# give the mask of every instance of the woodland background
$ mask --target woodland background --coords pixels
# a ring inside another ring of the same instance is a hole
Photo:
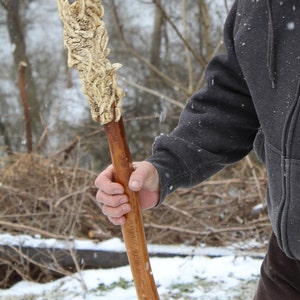
[[[121,236],[119,227],[114,227],[102,216],[100,207],[95,200],[94,180],[100,170],[110,163],[109,151],[104,133],[100,125],[92,122],[87,102],[82,92],[76,70],[69,69],[62,41],[62,28],[59,20],[55,1],[37,0],[0,0],[0,229],[0,233],[26,234],[63,239],[71,237],[103,240],[116,236]],[[110,38],[111,62],[120,62],[123,66],[119,73],[119,82],[127,94],[123,104],[123,116],[133,160],[141,160],[151,153],[153,138],[163,132],[169,132],[176,125],[180,112],[193,92],[205,85],[204,72],[207,64],[212,57],[223,50],[222,29],[226,15],[232,4],[231,0],[174,0],[129,0],[104,0],[105,19]],[[190,245],[204,244],[218,246],[255,239],[259,244],[257,251],[264,251],[270,231],[264,200],[266,179],[263,168],[251,152],[247,158],[221,172],[206,182],[189,190],[180,190],[170,195],[163,205],[143,214],[148,243],[169,244],[184,243]],[[38,281],[47,281],[56,276],[66,274],[63,266],[56,265],[55,271],[49,272],[49,266],[27,256],[19,249],[5,249],[0,247],[0,287],[9,287],[21,278]]]

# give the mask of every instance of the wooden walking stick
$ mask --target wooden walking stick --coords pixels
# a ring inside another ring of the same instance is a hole
[[[114,168],[114,172],[115,180],[123,185],[133,210],[126,217],[126,222],[122,227],[122,232],[135,285],[137,294],[139,300],[155,300],[159,299],[150,264],[138,195],[137,193],[131,191],[128,187],[128,183],[130,175],[133,170],[130,152],[126,140],[124,127],[121,115],[121,101],[124,96],[123,90],[118,86],[116,78],[116,72],[122,66],[118,64],[111,64],[108,58],[109,50],[107,47],[108,37],[103,20],[104,9],[100,0],[77,0],[71,4],[68,0],[57,0],[59,12],[61,18],[64,26],[64,44],[68,51],[68,62],[69,66],[75,66],[78,70],[84,92],[88,99],[93,120],[103,123],[109,145],[111,157]]]

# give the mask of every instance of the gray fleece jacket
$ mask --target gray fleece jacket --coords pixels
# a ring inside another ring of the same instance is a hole
[[[288,257],[300,259],[300,98],[300,0],[236,0],[227,18],[224,29],[224,41],[227,52],[216,57],[207,66],[207,86],[192,96],[182,113],[178,125],[171,134],[158,136],[154,143],[152,156],[147,159],[154,164],[160,174],[161,194],[161,201],[170,193],[180,187],[190,187],[208,178],[226,166],[241,159],[253,149],[266,167],[268,179],[267,203],[270,219],[279,244]]]

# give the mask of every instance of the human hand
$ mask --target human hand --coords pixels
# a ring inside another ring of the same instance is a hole
[[[125,215],[131,211],[131,207],[127,196],[124,192],[124,187],[120,184],[113,181],[113,166],[111,165],[99,174],[95,181],[95,184],[98,189],[96,196],[97,201],[102,204],[102,211],[104,215],[106,215],[111,222],[116,225],[122,225],[125,223],[126,219]],[[134,170],[131,175],[129,181],[129,188],[133,191],[139,193],[139,197],[141,208],[144,210],[154,207],[159,201],[159,176],[155,167],[150,163],[146,161],[133,163]]]

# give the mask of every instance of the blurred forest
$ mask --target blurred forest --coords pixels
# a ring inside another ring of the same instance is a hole
[[[151,153],[153,138],[163,132],[168,132],[176,125],[180,111],[193,92],[205,84],[204,71],[207,63],[222,47],[222,27],[229,5],[226,0],[221,0],[218,5],[212,0],[187,1],[165,1],[161,0],[149,1],[133,0],[128,7],[128,1],[107,0],[103,2],[106,11],[105,19],[110,38],[111,61],[120,63],[124,66],[119,73],[119,82],[126,92],[126,97],[123,104],[123,116],[125,120],[129,143],[135,160],[144,158]],[[10,153],[32,151],[48,156],[64,150],[73,143],[73,147],[69,154],[79,160],[80,165],[98,169],[106,165],[109,161],[107,146],[100,126],[92,122],[84,95],[82,94],[76,71],[67,67],[66,54],[63,48],[61,25],[57,15],[55,1],[13,0],[0,0],[1,59],[0,64],[0,111],[0,145],[3,155]],[[28,106],[26,115],[19,86],[22,69],[24,73]],[[20,62],[26,62],[26,68],[20,68]]]
[[[63,48],[62,29],[55,0],[0,0],[0,229],[0,233],[39,235],[46,238],[68,239],[72,237],[89,238],[100,240],[121,236],[120,228],[111,225],[103,215],[95,197],[94,180],[101,169],[111,162],[108,147],[102,127],[92,121],[87,101],[82,92],[77,71],[68,68],[66,52]],[[123,117],[133,160],[143,159],[151,153],[153,138],[163,132],[169,132],[176,124],[181,111],[189,97],[205,84],[205,68],[211,57],[223,50],[222,35],[223,23],[233,0],[129,0],[103,0],[106,24],[110,39],[109,46],[111,50],[110,61],[123,64],[118,79],[126,94],[123,104]],[[266,181],[264,170],[251,154],[240,162],[194,188],[175,192],[159,207],[144,213],[144,224],[148,243],[225,246],[229,244],[252,240],[256,243],[248,246],[263,251],[271,231],[264,201]],[[0,247],[0,288],[7,287],[22,279],[44,282],[67,273],[65,269],[52,254],[53,263],[44,265],[39,260],[40,256],[28,257],[21,249]],[[70,253],[77,269],[81,260]]]

